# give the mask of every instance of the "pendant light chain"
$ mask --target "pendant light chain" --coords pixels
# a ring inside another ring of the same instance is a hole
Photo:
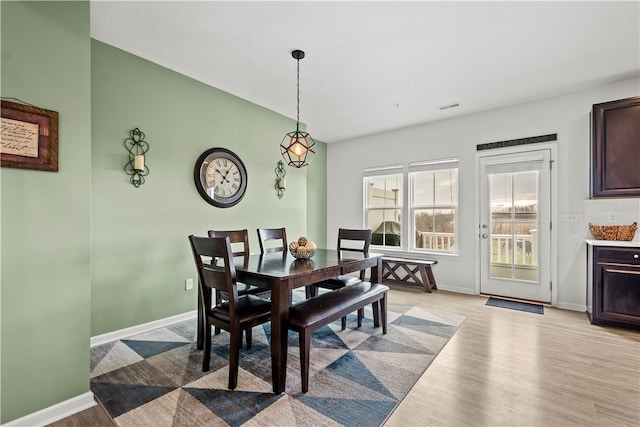
[[[299,129],[300,113],[300,60],[298,57],[297,62],[297,114],[296,131],[300,130]]]

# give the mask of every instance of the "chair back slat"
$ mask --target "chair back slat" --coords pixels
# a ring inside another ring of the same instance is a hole
[[[228,237],[233,250],[232,255],[235,257],[241,256],[248,257],[250,253],[249,244],[248,229],[242,229],[240,230],[209,230],[208,233],[209,237]]]
[[[274,252],[283,252],[286,254],[288,245],[285,228],[259,228],[257,229],[259,244],[260,242],[260,249],[262,254]]]

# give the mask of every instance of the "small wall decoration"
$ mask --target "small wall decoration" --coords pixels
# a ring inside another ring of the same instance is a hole
[[[286,178],[285,180],[286,171],[284,167],[284,163],[282,161],[278,161],[277,166],[275,170],[276,177],[276,181],[275,188],[278,198],[282,198],[283,195],[286,188]]]
[[[137,128],[135,128],[130,131],[129,137],[125,139],[124,144],[129,153],[129,161],[124,165],[124,170],[130,177],[130,183],[137,188],[141,185],[145,183],[145,178],[149,173],[149,169],[145,161],[145,154],[149,149],[149,145],[147,141],[145,141],[145,134]]]
[[[58,112],[44,109],[33,106],[2,100],[1,105],[0,130],[0,166],[6,167],[58,172]]]

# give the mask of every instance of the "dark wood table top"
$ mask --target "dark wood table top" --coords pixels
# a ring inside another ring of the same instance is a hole
[[[366,260],[370,261],[382,256],[381,254],[369,254],[368,258],[360,254],[352,254],[344,253],[340,258],[337,250],[325,249],[317,249],[313,257],[307,260],[296,259],[289,253],[284,254],[280,253],[258,254],[253,254],[246,260],[241,257],[236,258],[236,269],[239,277],[249,276],[253,278],[260,277],[267,279],[290,279],[295,276],[300,278],[305,277],[300,286],[310,284],[307,276],[313,276],[322,271],[325,276],[330,269],[330,274],[337,275],[354,271],[354,267]]]

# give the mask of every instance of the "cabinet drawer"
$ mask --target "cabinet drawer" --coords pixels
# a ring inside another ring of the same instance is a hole
[[[640,248],[635,248],[595,247],[594,258],[597,263],[605,262],[608,263],[616,263],[636,265],[640,265]]]

